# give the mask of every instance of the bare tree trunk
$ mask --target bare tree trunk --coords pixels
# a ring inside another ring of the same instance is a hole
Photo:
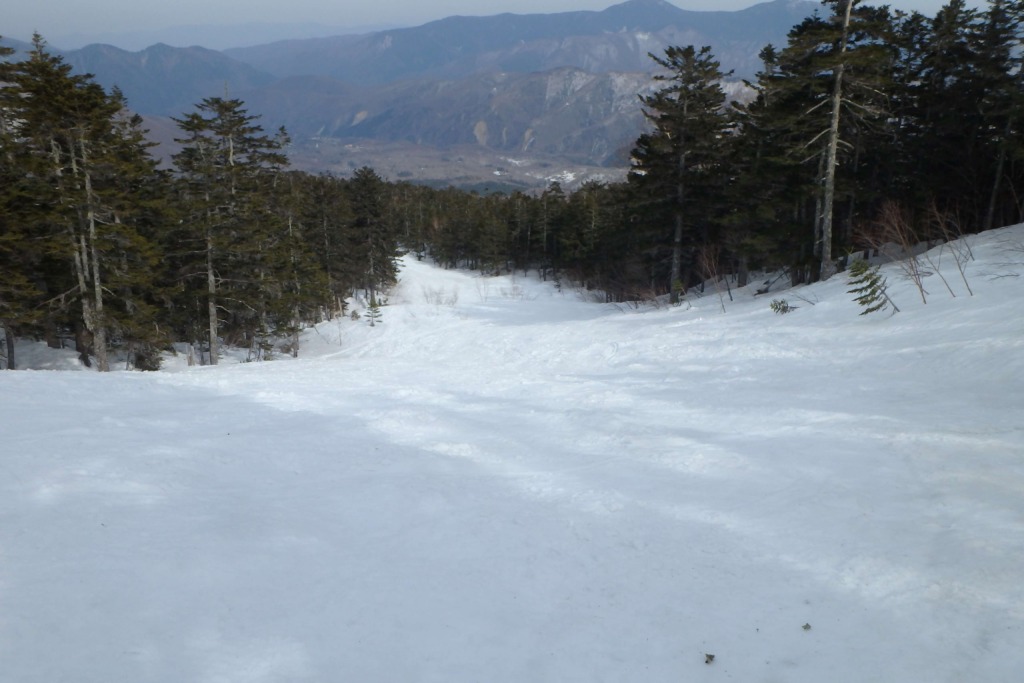
[[[681,262],[684,221],[683,213],[686,199],[686,188],[681,178],[676,184],[676,206],[674,214],[674,234],[672,254],[671,279],[671,295],[670,300],[673,305],[679,304],[682,290],[684,286],[681,279]],[[684,150],[680,154],[677,164],[680,177],[687,171],[687,155]],[[684,116],[688,113],[688,103],[684,102],[683,107]]]
[[[800,278],[802,282],[816,282],[820,276],[820,265],[822,258],[822,252],[823,218],[824,214],[822,193],[816,193],[815,198],[813,219],[814,223],[814,241],[811,256],[805,259],[809,263],[815,259],[818,266],[812,273],[809,267],[806,276]],[[824,185],[826,156],[822,154],[819,159],[817,180]],[[801,253],[801,263],[806,261]]]
[[[718,247],[706,244],[698,251],[698,263],[701,274],[705,281],[710,280],[720,301],[722,312],[726,313],[726,308],[724,304],[724,299],[721,290],[718,259],[719,255],[719,251]],[[730,300],[732,298],[730,290]],[[728,283],[726,279],[727,288]]]
[[[96,249],[98,238],[97,224],[95,212],[92,202],[92,184],[90,171],[85,167],[84,172],[85,186],[88,205],[87,216],[88,239],[93,295],[94,328],[89,328],[93,335],[93,345],[97,363],[97,369],[102,372],[110,372],[106,330],[107,326],[104,317],[104,300],[99,256]],[[86,148],[83,140],[82,145],[83,166],[86,161]],[[86,242],[83,238],[83,250]],[[83,291],[83,297],[87,295]]]
[[[671,292],[671,296],[670,300],[672,304],[677,304],[680,302],[682,285],[681,278],[681,259],[683,235],[683,221],[681,210],[677,210],[674,221],[674,236],[672,249],[670,282]]]
[[[90,330],[93,335],[93,343],[97,364],[97,369],[102,372],[108,372],[110,368],[109,364],[106,328],[106,323],[104,319],[104,303],[98,258],[95,247],[96,237],[95,217],[90,209],[89,215],[90,249],[90,258],[92,269],[94,328]]]
[[[1003,142],[1000,145],[999,155],[991,194],[987,213],[984,226],[984,230],[991,230],[994,226],[994,221],[999,189],[1001,184],[1006,158],[1006,141],[1012,130],[1012,120],[1008,119],[1005,130]]]
[[[524,268],[524,276],[528,274],[530,259],[533,221],[532,218],[526,222],[525,252],[523,264]]]
[[[291,355],[296,359],[299,355],[299,350],[300,338],[299,334],[300,320],[299,300],[302,292],[302,282],[298,275],[298,270],[296,264],[297,258],[295,254],[294,247],[290,251],[290,261],[292,268],[293,285],[296,291],[296,302],[292,309],[293,322],[293,326],[291,346]],[[294,231],[293,216],[289,212],[288,223],[288,233],[291,238]]]
[[[371,250],[369,258],[369,286],[368,290],[369,298],[368,304],[369,322],[371,328],[375,326],[377,311],[377,303],[375,295],[375,280],[374,259],[371,244]]]
[[[820,280],[826,280],[836,273],[836,268],[832,260],[833,210],[835,191],[835,178],[837,162],[842,99],[842,86],[845,69],[844,57],[847,49],[849,29],[853,0],[846,0],[839,53],[839,62],[834,71],[834,84],[832,96],[832,107],[825,175],[822,214],[821,259]]]
[[[74,334],[75,346],[79,359],[85,368],[92,368],[92,361],[90,357],[91,345],[91,334],[81,321],[76,321],[74,325]]]
[[[210,365],[217,365],[219,354],[218,325],[218,313],[216,296],[217,292],[217,286],[213,258],[213,248],[212,237],[208,229],[206,237],[207,275],[208,299]]]
[[[82,320],[92,337],[92,348],[97,364],[97,369],[102,372],[109,372],[109,366],[105,324],[103,317],[103,289],[98,254],[96,250],[97,232],[92,179],[88,166],[88,149],[84,139],[78,139],[77,144],[81,157],[81,168],[78,164],[79,159],[73,145],[70,158],[73,175],[82,177],[85,193],[85,203],[84,230],[80,224],[77,231],[73,228],[69,229],[71,240],[74,247],[73,265],[81,298]]]
[[[11,370],[16,370],[15,343],[15,338],[10,325],[5,323],[4,327],[5,335],[6,359],[6,369]]]
[[[73,260],[75,273],[81,298],[82,320],[86,329],[91,333],[96,324],[96,322],[91,300],[88,294],[87,274],[88,268],[87,253],[84,243],[84,238],[77,241],[73,235],[71,237],[74,248],[74,255]],[[83,349],[76,334],[76,345],[81,356],[85,355],[83,362],[88,368],[91,364],[87,361],[87,352]]]
[[[748,260],[746,256],[741,256],[738,258],[737,269],[737,287],[741,288],[746,287],[749,283],[749,271]]]

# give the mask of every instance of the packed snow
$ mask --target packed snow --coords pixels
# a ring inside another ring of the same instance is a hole
[[[815,285],[754,295],[763,282],[719,296],[710,288],[677,307],[598,304],[589,293],[523,276],[483,277],[407,258],[378,325],[345,317],[306,333],[300,359],[189,368],[178,356],[161,373],[0,372],[0,680],[21,683],[421,682],[1007,682],[1021,681],[1024,653],[1024,226],[970,237],[969,295],[947,247],[930,252],[955,297],[934,273],[925,277],[926,305],[896,263],[882,268],[900,312],[860,316],[843,274]],[[39,369],[82,369],[73,355],[25,344],[20,358]],[[779,316],[768,305],[781,297],[797,309]]]

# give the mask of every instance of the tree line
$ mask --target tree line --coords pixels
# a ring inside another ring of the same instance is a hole
[[[863,5],[856,0],[824,0],[822,9],[790,30],[786,46],[766,46],[760,53],[763,67],[749,86],[752,96],[744,103],[728,102],[720,83],[727,77],[709,47],[668,47],[662,55],[651,55],[659,67],[660,90],[641,98],[650,127],[636,142],[626,183],[587,186],[567,196],[555,185],[538,197],[481,198],[490,223],[478,221],[432,245],[448,262],[486,268],[535,267],[602,291],[612,300],[669,294],[676,302],[689,287],[730,273],[742,287],[752,269],[785,269],[795,284],[831,277],[848,254],[874,246],[896,235],[899,242],[941,239],[1019,222],[1024,212],[1024,144],[1020,112],[1024,111],[1022,24],[1024,1],[991,0],[983,11],[952,0],[932,17]]]
[[[1024,141],[1019,114],[1022,110],[1021,25],[1024,3],[992,0],[984,11],[968,8],[962,0],[949,1],[933,18],[862,5],[855,0],[825,0],[824,10],[791,29],[785,47],[766,46],[759,55],[764,66],[751,86],[754,96],[748,103],[726,105],[719,83],[725,76],[708,48],[670,48],[658,60],[667,86],[644,101],[654,130],[638,140],[629,185],[645,231],[662,230],[662,271],[652,279],[677,294],[692,283],[725,272],[737,274],[741,284],[749,267],[787,268],[794,284],[832,276],[845,254],[877,244],[880,236],[897,229],[923,241],[1020,222],[1024,205],[1018,191],[1024,180]]]
[[[1022,111],[1021,30],[1024,0],[992,0],[983,11],[952,0],[933,17],[862,5],[855,0],[825,0],[822,10],[791,29],[786,45],[761,50],[763,66],[745,103],[728,102],[720,84],[727,77],[708,47],[670,47],[656,59],[660,90],[641,99],[650,126],[635,142],[629,177],[622,183],[589,183],[570,193],[555,183],[541,193],[484,194],[387,182],[367,167],[346,179],[289,170],[285,130],[267,134],[239,99],[208,98],[177,120],[181,147],[169,170],[158,167],[140,124],[118,91],[108,92],[49,52],[39,37],[25,60],[0,62],[0,322],[6,333],[7,367],[15,367],[14,336],[36,337],[56,346],[72,339],[85,361],[107,370],[114,352],[138,369],[154,368],[170,342],[187,342],[205,363],[217,363],[220,344],[246,347],[256,359],[279,343],[297,355],[299,329],[345,313],[345,300],[362,290],[369,302],[394,281],[400,252],[489,273],[523,270],[604,293],[610,302],[668,295],[675,301],[700,281],[730,275],[742,286],[753,269],[786,269],[795,284],[830,277],[845,254],[873,245],[893,224],[922,241],[1021,221],[1024,144],[1018,112]]]
[[[59,348],[72,339],[84,363],[108,371],[114,351],[135,369],[153,369],[172,342],[189,342],[201,362],[217,364],[220,343],[247,348],[255,359],[268,352],[276,341],[293,339],[289,351],[298,354],[297,335],[302,327],[344,312],[345,300],[359,288],[371,291],[394,283],[399,245],[389,201],[390,187],[370,169],[361,169],[347,180],[288,171],[285,130],[268,136],[239,99],[207,98],[178,120],[181,149],[173,158],[173,169],[161,169],[150,153],[140,117],[130,113],[120,92],[107,93],[87,75],[78,75],[37,36],[25,60],[0,63],[0,322],[5,332],[6,367],[15,368],[14,337],[35,337]]]

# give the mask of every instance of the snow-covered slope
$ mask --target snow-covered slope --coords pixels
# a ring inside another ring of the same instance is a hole
[[[588,302],[578,293],[526,278],[483,278],[407,260],[379,325],[337,320],[309,333],[298,361],[185,369],[178,360],[162,373],[0,372],[0,679],[21,683],[237,681],[683,681],[891,682],[1017,681],[1024,662],[1024,227],[973,236],[969,297],[946,250],[940,263],[956,298],[932,275],[927,306],[894,264],[883,269],[901,313],[859,316],[844,278],[765,296],[737,290],[734,302],[709,294],[678,308],[632,309]],[[785,316],[768,309],[773,296],[800,307]]]

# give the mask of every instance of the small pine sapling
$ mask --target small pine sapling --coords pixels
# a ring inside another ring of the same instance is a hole
[[[791,312],[797,308],[789,304],[787,300],[783,299],[775,299],[770,304],[771,310],[775,313],[781,315]]]
[[[370,326],[373,327],[381,320],[381,311],[380,304],[377,299],[375,293],[371,293],[369,304],[365,314],[366,317],[369,321]]]
[[[863,260],[856,260],[849,266],[849,284],[855,286],[847,292],[855,295],[855,301],[864,308],[862,315],[885,309],[888,305],[892,305],[894,312],[899,312],[898,308],[888,295],[886,291],[886,279],[879,274],[877,265],[873,267]]]

